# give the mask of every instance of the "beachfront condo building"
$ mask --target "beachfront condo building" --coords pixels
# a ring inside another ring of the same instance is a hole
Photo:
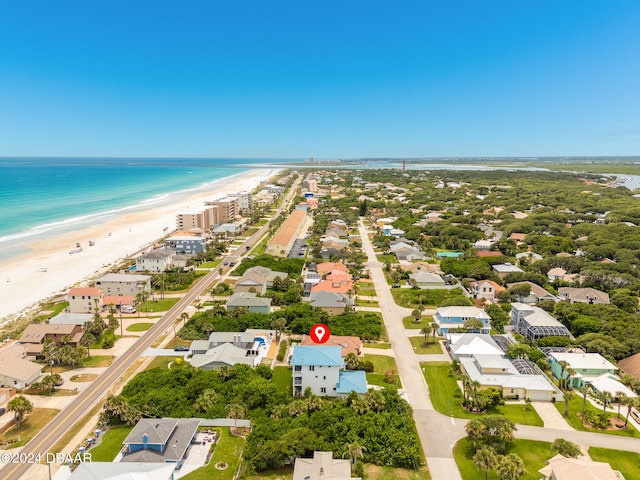
[[[251,213],[253,209],[253,196],[251,192],[244,191],[237,194],[237,202],[239,213],[244,214]]]
[[[217,220],[215,224],[216,225],[220,223],[233,223],[237,214],[239,213],[238,198],[234,196],[232,196],[222,198],[209,201],[205,201],[205,207],[217,207]]]
[[[287,257],[295,241],[301,233],[307,219],[306,211],[301,209],[295,209],[283,223],[267,245],[265,253],[278,257]]]

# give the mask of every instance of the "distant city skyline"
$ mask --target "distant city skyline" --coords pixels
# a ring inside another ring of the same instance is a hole
[[[429,1],[384,2],[364,1],[308,3],[287,1],[185,2],[154,1],[89,3],[73,0],[56,3],[27,1],[3,4],[0,21],[0,156],[192,157],[305,159],[378,158],[634,156],[640,154],[640,40],[636,32],[640,21],[640,2],[629,0],[610,2],[574,2],[561,0]]]

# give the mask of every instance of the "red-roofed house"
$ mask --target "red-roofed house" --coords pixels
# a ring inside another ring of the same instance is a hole
[[[348,272],[348,268],[345,264],[338,262],[328,262],[324,263],[320,263],[316,265],[316,270],[319,274],[323,274],[328,273],[335,271]]]
[[[94,313],[96,309],[100,310],[103,308],[104,300],[101,289],[93,287],[75,287],[70,289],[67,298],[69,305],[68,309],[72,313]]]
[[[342,336],[330,335],[328,340],[322,345],[327,346],[340,346],[342,349],[342,357],[345,357],[348,353],[353,353],[356,355],[360,355],[362,348],[362,342],[358,336]],[[317,345],[310,337],[305,335],[300,344],[303,345],[310,346]]]
[[[476,253],[477,257],[500,257],[504,255],[499,251],[481,250],[476,250]]]

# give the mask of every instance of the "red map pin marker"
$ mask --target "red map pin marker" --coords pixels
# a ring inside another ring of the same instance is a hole
[[[326,325],[322,324],[315,324],[310,331],[310,336],[313,342],[320,344],[325,343],[329,338],[330,334],[330,330]]]

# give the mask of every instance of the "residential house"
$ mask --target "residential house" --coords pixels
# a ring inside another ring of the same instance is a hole
[[[170,269],[172,264],[172,260],[176,253],[173,249],[164,248],[160,249],[154,249],[140,256],[136,260],[136,271],[146,271],[159,273]]]
[[[97,310],[102,310],[104,301],[103,298],[103,293],[101,289],[93,287],[75,287],[70,289],[66,297],[66,298],[69,303],[68,311],[72,313],[93,313]]]
[[[610,299],[608,293],[597,290],[593,288],[584,288],[560,287],[558,290],[558,296],[563,300],[567,300],[572,303],[605,304],[610,304]]]
[[[259,337],[251,332],[212,332],[207,340],[197,340],[192,342],[189,352],[192,357],[188,360],[194,367],[204,370],[216,370],[226,366],[230,367],[237,364],[245,364],[253,367],[257,366],[266,355],[271,342],[271,337]]]
[[[550,367],[553,375],[558,379],[568,377],[568,373],[563,370],[561,362],[567,362],[567,368],[572,368],[575,372],[571,377],[571,386],[575,388],[579,388],[584,385],[584,377],[596,377],[605,374],[609,374],[613,375],[617,372],[618,368],[613,364],[597,353],[571,352],[557,352],[551,351],[548,355]]]
[[[353,309],[354,303],[347,295],[331,291],[321,290],[311,292],[309,299],[310,304],[315,307],[319,308],[330,316],[339,315]]]
[[[175,249],[176,253],[195,254],[202,252],[206,250],[206,239],[202,236],[176,235],[168,237],[164,241],[165,248]]]
[[[278,277],[283,280],[287,278],[288,274],[284,272],[280,272],[274,271],[269,268],[260,266],[256,266],[248,269],[245,272],[237,281],[234,289],[235,293],[244,292],[256,293],[263,296],[267,289],[267,288],[273,286],[273,281]]]
[[[516,282],[507,284],[507,288],[511,289],[516,286],[523,285],[528,285],[530,288],[530,294],[525,296],[519,295],[516,296],[516,301],[522,303],[530,304],[534,304],[544,300],[551,300],[557,302],[558,298],[540,286],[532,282],[528,281],[524,281],[522,282]]]
[[[496,264],[492,266],[493,271],[497,274],[499,278],[504,279],[508,275],[512,273],[523,273],[523,270],[517,266],[509,263],[503,264]]]
[[[472,382],[478,382],[480,389],[491,387],[496,387],[501,390],[503,397],[508,398],[529,398],[535,401],[550,401],[554,398],[558,399],[562,398],[560,392],[542,372],[533,364],[525,360],[517,360],[511,361],[502,355],[484,355],[480,354],[467,357],[463,357],[459,359],[462,370],[467,374]]]
[[[465,321],[470,320],[477,320],[481,322],[482,326],[479,333],[489,333],[491,328],[490,321],[490,316],[481,308],[470,306],[451,306],[447,307],[442,307],[438,308],[433,318],[438,325],[438,330],[439,334],[444,335],[448,333],[453,329],[463,329]]]
[[[421,271],[417,271],[419,272],[409,274],[410,279],[414,281],[416,285],[420,288],[442,288],[447,284],[440,275],[431,272]]]
[[[524,233],[519,233],[513,232],[509,237],[510,240],[514,240],[516,243],[518,245],[525,242],[526,234]]]
[[[473,295],[476,299],[482,298],[491,301],[495,299],[498,293],[504,290],[504,288],[493,281],[489,280],[479,280],[470,282],[470,288]]]
[[[43,366],[39,364],[27,360],[27,351],[24,345],[17,344],[3,346],[0,350],[0,387],[4,388],[6,387],[18,389],[24,389],[34,382],[40,377]]]
[[[640,380],[640,353],[638,353],[621,360],[617,362],[617,365],[621,371],[632,376],[638,380]]]
[[[542,255],[530,251],[526,252],[521,252],[516,254],[516,263],[519,264],[524,261],[525,261],[529,264],[530,264],[534,263],[543,259]]]
[[[495,242],[495,241],[492,240],[482,239],[477,241],[473,244],[473,248],[477,250],[483,251],[489,251]]]
[[[341,348],[341,354],[343,358],[351,352],[357,356],[361,354],[363,345],[359,337],[353,336],[346,336],[330,335],[327,341],[321,345],[326,346],[337,346]],[[300,345],[307,346],[313,346],[318,345],[308,336],[304,335]]]
[[[419,261],[406,265],[402,265],[401,268],[405,271],[413,273],[426,272],[431,272],[440,275],[443,273],[438,264],[433,264],[423,261]]]
[[[609,391],[614,399],[620,391],[629,397],[637,397],[635,393],[622,384],[616,374],[619,368],[597,353],[571,352],[552,352],[547,353],[552,373],[557,378],[570,378],[570,385],[574,388],[579,388],[587,384],[591,385],[595,392]],[[573,370],[572,376],[567,372],[567,367]],[[563,370],[561,362],[566,362],[566,368]]]
[[[142,418],[136,425],[123,442],[124,452],[120,462],[133,463],[169,463],[174,464],[176,469],[180,469],[187,455],[190,446],[194,440],[201,421],[200,419],[150,418]]]
[[[335,346],[307,346],[299,345],[294,347],[291,362],[293,369],[293,395],[300,396],[309,387],[314,395],[337,397],[346,395],[352,391],[359,393],[367,393],[366,377],[364,371],[344,371],[344,365],[341,354],[341,347]]]
[[[70,324],[48,324],[36,323],[27,325],[19,340],[20,344],[24,345],[28,356],[38,356],[42,351],[45,340],[52,340],[58,345],[65,343],[73,347],[77,347],[83,335],[83,330],[81,326]]]
[[[476,256],[481,258],[486,257],[500,257],[504,256],[501,251],[485,250],[476,250]]]
[[[99,462],[94,461],[92,462],[80,462],[77,467],[67,480],[142,480],[174,480],[175,465],[163,463],[141,463]]]
[[[619,471],[613,470],[608,463],[592,461],[588,456],[578,456],[577,458],[565,457],[560,454],[558,454],[549,460],[545,466],[538,471],[542,476],[542,480],[625,480],[623,475]]]
[[[446,335],[446,341],[447,347],[453,358],[472,357],[476,355],[503,355],[504,353],[496,341],[488,334],[462,333],[451,333]]]
[[[333,452],[328,452],[314,451],[314,457],[311,459],[298,457],[295,460],[293,476],[293,480],[354,480],[351,476],[351,461],[343,459],[333,459]],[[357,480],[361,478],[357,476]]]
[[[105,296],[135,296],[140,293],[151,291],[151,276],[147,275],[135,274],[109,273],[97,279],[94,285],[97,288],[101,289]]]
[[[53,325],[57,324],[76,325],[82,327],[88,322],[92,321],[95,315],[88,313],[72,313],[64,311],[59,314],[49,319],[48,323]],[[117,297],[120,298],[130,298],[128,297]]]
[[[575,282],[580,280],[580,274],[568,274],[566,270],[560,267],[550,269],[547,273],[547,276],[550,282],[561,281],[570,283]],[[560,253],[556,256],[562,256]],[[566,254],[566,256],[571,256],[570,254]]]
[[[400,242],[389,246],[391,251],[395,256],[399,260],[405,260],[409,261],[420,260],[424,260],[424,256],[420,249],[416,246],[411,245],[404,242]]]
[[[323,262],[325,263],[320,263],[315,266],[316,272],[320,274],[326,274],[335,271],[340,271],[348,273],[348,269],[346,265],[340,262]]]
[[[334,270],[324,276],[323,280],[316,284],[311,286],[311,295],[313,292],[326,291],[343,294],[351,294],[353,291],[353,284],[352,277],[349,273],[338,270]]]
[[[233,310],[237,308],[247,308],[250,313],[258,313],[269,314],[271,311],[271,306],[272,298],[258,297],[256,293],[248,292],[236,292],[230,296],[230,297],[226,304],[227,310]]]
[[[511,323],[514,327],[516,332],[522,335],[529,341],[534,341],[547,336],[559,336],[573,338],[568,329],[561,323],[544,310],[538,307],[517,302],[511,303]]]
[[[295,241],[299,236],[308,218],[305,210],[295,209],[283,223],[268,243],[266,248],[265,253],[276,257],[287,257]]]

